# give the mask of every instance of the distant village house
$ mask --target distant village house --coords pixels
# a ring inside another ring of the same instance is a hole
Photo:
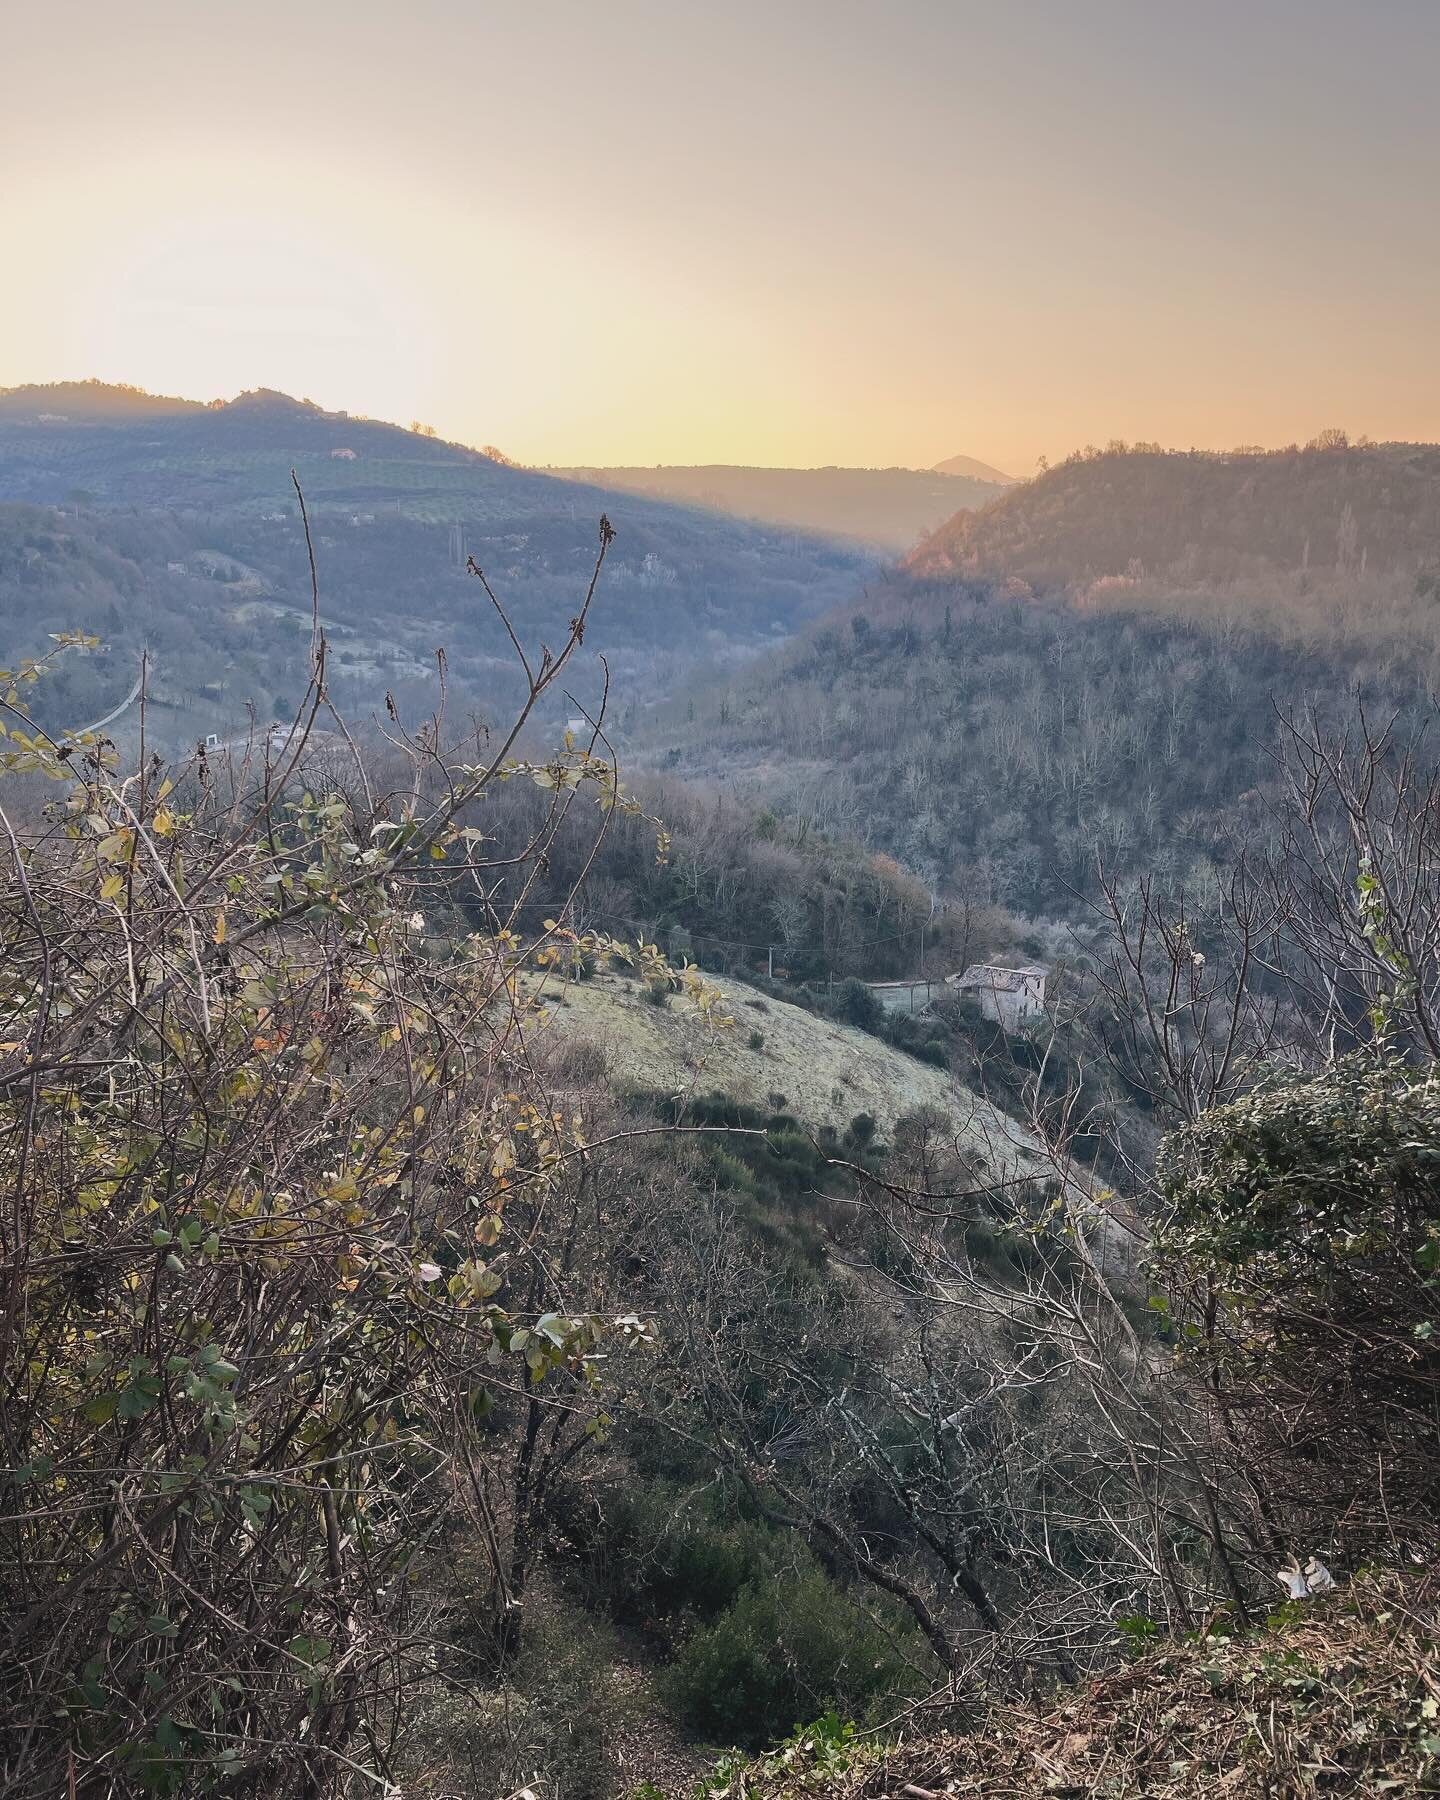
[[[959,992],[973,995],[983,1016],[1011,1032],[1044,1014],[1048,970],[1042,965],[1003,966],[977,963],[972,965],[961,974],[948,977],[948,984]]]

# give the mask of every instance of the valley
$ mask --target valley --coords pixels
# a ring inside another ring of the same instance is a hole
[[[770,469],[729,466],[630,468],[554,468],[545,472],[565,480],[700,506],[713,511],[861,544],[883,556],[908,551],[918,539],[943,526],[961,509],[982,506],[1010,484],[1010,477],[962,456],[931,471],[904,469]]]
[[[0,611],[18,645],[0,757],[12,843],[0,1121],[28,1210],[25,1351],[10,1379],[12,1585],[25,1683],[63,1665],[63,1733],[12,1755],[13,1792],[40,1796],[56,1767],[117,1761],[146,1792],[223,1792],[249,1766],[255,1792],[332,1741],[402,1794],[591,1800],[1006,1790],[1026,1761],[1094,1787],[1128,1733],[1159,1733],[1167,1766],[1130,1749],[1131,1794],[1201,1795],[1219,1762],[1268,1780],[1240,1706],[1195,1703],[1212,1674],[1271,1706],[1287,1758],[1309,1742],[1285,1669],[1328,1696],[1320,1754],[1361,1781],[1434,1761],[1401,1713],[1429,1651],[1437,1025],[1434,506],[1431,451],[1342,444],[1216,460],[1117,449],[975,497],[896,561],[858,530],[829,537],[747,517],[751,499],[592,487],[268,393],[209,408],[84,385],[0,400]],[[1273,1612],[1288,1554],[1307,1602]],[[189,1698],[199,1670],[218,1685],[206,1725]],[[26,1692],[0,1685],[17,1745]],[[1356,1603],[1305,1584],[1308,1557]]]
[[[1439,18],[1433,2],[728,0],[726,5],[63,1],[6,10],[0,169],[0,1800],[1415,1800],[1440,1795],[1440,698]]]
[[[128,689],[140,648],[150,642],[168,674],[154,721],[173,745],[242,729],[248,701],[264,716],[286,714],[303,680],[311,606],[309,561],[296,484],[304,498],[324,582],[321,609],[336,637],[331,684],[346,704],[375,705],[386,687],[419,698],[443,646],[456,705],[490,712],[514,695],[508,632],[466,564],[474,558],[532,640],[560,642],[607,506],[622,537],[611,567],[611,603],[592,648],[603,651],[632,708],[664,692],[703,656],[724,662],[773,644],[847,595],[874,565],[874,553],[831,540],[551,479],[399,427],[332,414],[280,394],[248,394],[225,406],[163,402],[85,383],[0,394],[0,615],[21,633],[17,647],[38,655],[48,628],[99,630],[108,654],[67,672],[56,701],[73,707],[60,726],[100,715]],[[596,704],[603,682],[591,682],[582,699]]]
[[[1362,706],[1404,743],[1423,733],[1440,677],[1440,607],[1435,600],[1437,479],[1424,448],[1337,448],[1223,459],[1126,452],[1072,462],[955,521],[754,675],[704,680],[655,714],[644,754],[655,764],[771,809],[791,827],[853,836],[915,871],[934,891],[1039,918],[1084,916],[1101,872],[1197,893],[1268,833],[1276,736],[1289,713],[1339,721]],[[1217,496],[1242,480],[1260,495],[1269,534],[1178,566],[1144,521],[1163,520],[1173,543],[1212,543]],[[1345,542],[1384,538],[1393,562],[1334,543],[1343,521]],[[1322,562],[1320,518],[1332,522]]]

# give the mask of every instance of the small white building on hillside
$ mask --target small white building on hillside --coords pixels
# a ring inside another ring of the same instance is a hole
[[[985,1017],[1011,1032],[1044,1014],[1048,970],[1039,964],[1013,967],[976,963],[960,974],[947,977],[948,985],[961,992],[973,995]]]

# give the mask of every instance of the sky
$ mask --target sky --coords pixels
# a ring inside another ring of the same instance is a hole
[[[263,385],[543,463],[928,464],[964,452],[1023,476],[1077,446],[1118,438],[1207,447],[1300,442],[1330,424],[1375,437],[1440,440],[1440,0],[653,0],[4,0],[0,6],[0,385],[91,376],[207,399]]]

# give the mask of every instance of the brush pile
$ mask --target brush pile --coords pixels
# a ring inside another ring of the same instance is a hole
[[[1406,1796],[1440,1793],[1440,1579],[1431,1574],[1364,1576],[1321,1597],[1284,1604],[1258,1632],[1232,1634],[1219,1622],[1204,1636],[1164,1646],[1085,1685],[1043,1713],[1014,1706],[991,1708],[973,1734],[915,1739],[878,1754],[856,1749],[843,1773],[796,1755],[735,1777],[727,1791],[736,1800],[785,1800],[805,1793],[835,1800],[926,1800],[964,1796],[1001,1800],[1261,1800],[1324,1795]]]

